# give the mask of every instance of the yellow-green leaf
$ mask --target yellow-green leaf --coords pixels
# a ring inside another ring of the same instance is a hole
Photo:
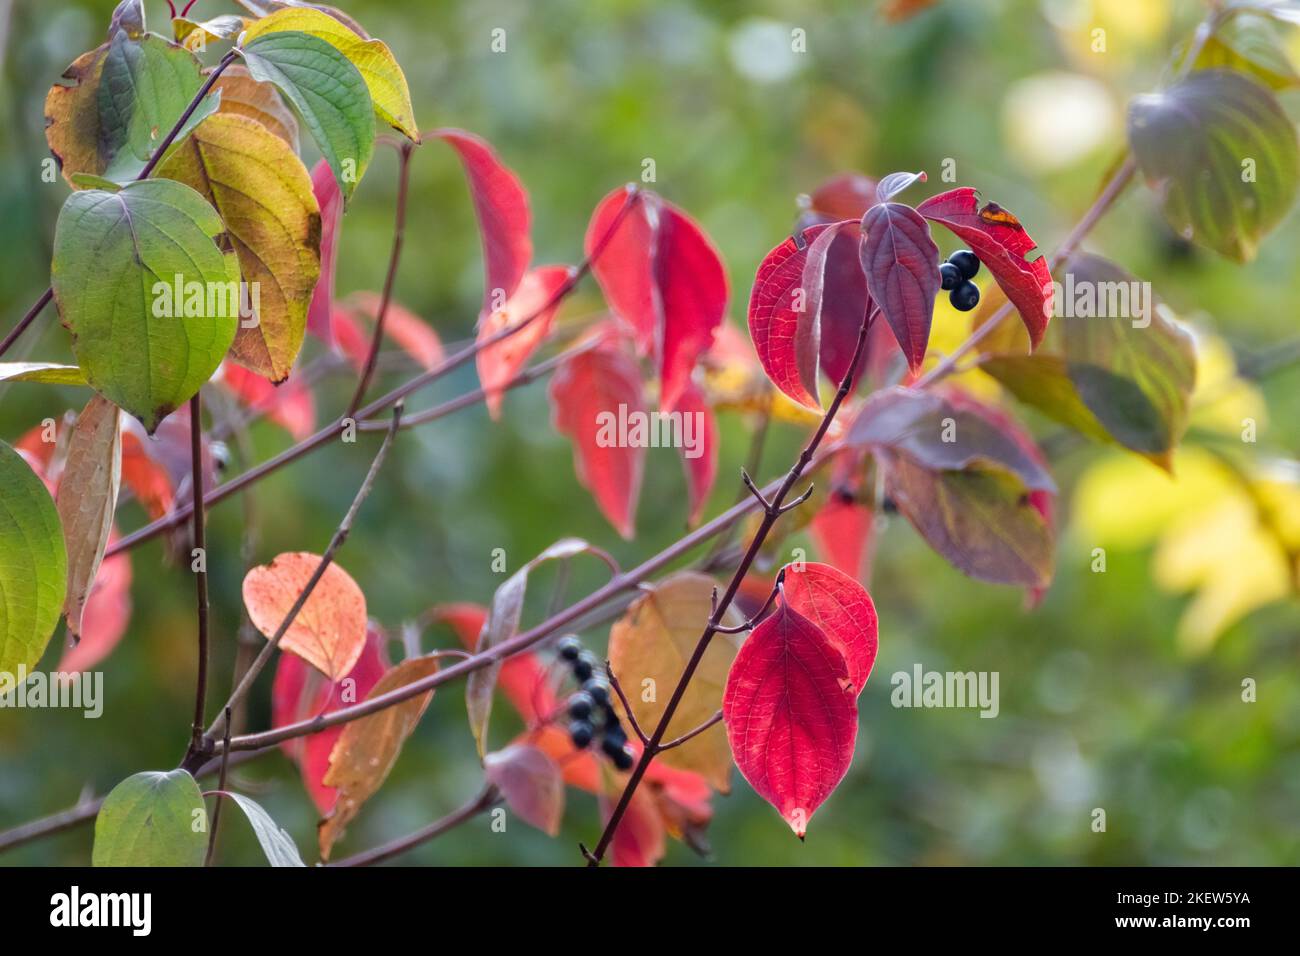
[[[246,116],[262,124],[272,133],[282,139],[296,154],[299,149],[299,129],[297,119],[271,83],[263,83],[253,79],[242,64],[234,63],[227,67],[215,84],[215,88],[221,95],[218,113],[231,113]]]
[[[26,362],[0,362],[0,383],[21,381],[65,385],[87,385],[85,377],[77,366],[54,363]]]
[[[332,16],[311,7],[288,7],[251,24],[244,33],[243,43],[247,44],[258,37],[275,32],[298,31],[323,39],[341,52],[358,68],[370,92],[375,111],[383,120],[415,142],[419,142],[419,134],[414,117],[407,80],[391,51],[381,40],[363,38]]]
[[[287,144],[260,124],[244,116],[219,113],[206,119],[159,167],[160,175],[189,185],[213,205],[224,220],[255,310],[256,325],[241,321],[231,352],[237,361],[276,383],[287,378],[305,336],[307,311],[320,269],[321,220],[309,173]]]
[[[39,660],[58,621],[65,594],[67,562],[59,516],[44,483],[17,451],[0,441],[0,595],[0,676],[0,694],[14,688],[5,684],[22,667],[31,668]]]

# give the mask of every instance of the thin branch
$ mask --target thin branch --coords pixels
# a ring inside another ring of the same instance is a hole
[[[223,708],[223,714],[209,731],[209,737],[225,729],[225,717],[244,697],[276,651],[283,636],[291,626],[346,540],[361,506],[373,489],[376,478],[387,457],[401,422],[403,403],[399,401],[394,407],[388,433],[375,456],[363,481],[342,520],[334,532],[327,548],[305,586],[272,636],[250,665]],[[228,749],[229,738],[221,750]]]
[[[457,810],[417,831],[374,848],[326,865],[330,867],[358,867],[376,864],[408,851],[433,839],[471,819],[492,806],[501,799],[496,787],[489,784],[479,795]]]
[[[617,215],[607,231],[566,281],[559,286],[546,301],[521,321],[481,340],[474,341],[433,368],[423,372],[357,411],[355,417],[358,421],[374,417],[414,393],[471,360],[482,350],[519,333],[570,295],[605,249],[629,209],[637,204],[641,193],[633,193],[632,198]],[[347,429],[352,420],[343,416],[278,455],[211,490],[206,502],[211,506],[325,445]],[[183,523],[191,513],[189,504],[176,506],[172,512],[125,536],[107,548],[105,557],[124,552]]]
[[[692,730],[670,741],[660,744],[657,750],[661,752],[678,747],[704,732],[723,720],[723,712],[719,710],[707,720]]]
[[[48,287],[26,313],[0,343],[0,356],[3,356],[53,298],[53,287]]]
[[[204,865],[210,867],[214,858],[221,816],[222,800],[219,795],[215,802],[211,821],[208,846]],[[222,753],[217,791],[225,792],[227,788],[227,781],[229,761],[229,750],[227,746]],[[225,743],[229,743],[230,728],[232,721],[230,708],[228,706],[224,711],[225,723]]]
[[[373,378],[380,348],[384,335],[386,317],[391,300],[404,240],[410,173],[410,160],[414,144],[404,139],[399,147],[399,174],[393,237],[389,261],[366,362],[352,398],[347,408],[346,417],[352,417],[360,406]]]
[[[841,405],[851,390],[855,373],[864,351],[871,323],[877,311],[873,311],[863,320],[849,366],[818,427],[773,495],[769,496],[756,487],[751,487],[756,499],[767,503],[763,519],[733,575],[721,600],[716,602],[708,623],[683,671],[658,723],[650,737],[596,846],[587,856],[589,866],[597,866],[607,850],[634,794],[659,749],[672,719],[694,674],[751,566],[772,528],[780,517],[785,499],[814,458]]]
[[[509,391],[529,384],[549,374],[557,368],[574,357],[595,348],[600,342],[593,339],[565,351],[522,371],[497,388],[501,391]],[[404,417],[401,427],[405,429],[419,426],[438,420],[465,408],[482,402],[486,396],[486,390],[481,387],[419,412]],[[381,420],[366,420],[357,422],[357,430],[369,432],[387,428],[387,423]]]
[[[617,678],[612,669],[611,663],[607,659],[605,668],[610,685],[615,692],[623,707],[629,723],[643,745],[649,744],[649,737],[644,733],[637,720],[634,712]]]
[[[191,479],[193,503],[193,559],[197,558],[196,583],[196,603],[198,642],[198,655],[194,712],[187,758],[201,747],[205,714],[210,652],[210,618],[205,531],[204,488],[202,460],[202,417],[201,392],[196,392],[189,402],[190,421]]]

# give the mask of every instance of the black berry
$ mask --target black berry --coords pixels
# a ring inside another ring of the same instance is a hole
[[[595,703],[589,694],[582,692],[577,692],[570,697],[568,703],[568,714],[576,721],[589,721]]]
[[[615,760],[617,766],[617,761],[620,755],[627,754],[625,747],[625,741],[606,735],[601,742],[601,749],[606,755]]]
[[[620,749],[618,752],[612,755],[612,760],[616,768],[620,771],[627,771],[632,768],[634,761],[632,754],[626,750]]]
[[[569,724],[569,735],[574,746],[579,749],[585,749],[592,742],[595,732],[593,725],[585,720],[576,720]]]
[[[980,269],[980,261],[976,255],[969,250],[960,250],[949,257],[948,262],[958,267],[963,278],[967,280],[973,279]]]
[[[949,293],[950,303],[959,311],[966,312],[975,308],[979,301],[980,295],[978,287],[969,280],[954,289]]]
[[[597,704],[603,706],[608,704],[610,700],[609,693],[610,688],[608,682],[596,677],[594,677],[584,682],[581,689]]]
[[[576,636],[568,635],[563,638],[558,642],[557,647],[558,653],[561,659],[571,662],[577,660],[583,648],[581,641]]]
[[[588,651],[582,651],[577,660],[573,662],[573,673],[576,680],[580,682],[584,682],[591,678],[594,672],[598,661],[596,657]]]
[[[614,721],[606,727],[602,736],[604,742],[612,746],[621,747],[627,743],[627,735],[621,725]]]
[[[951,291],[960,285],[966,279],[960,268],[955,264],[951,262],[946,262],[940,265],[939,270],[941,281],[941,288],[945,291]]]

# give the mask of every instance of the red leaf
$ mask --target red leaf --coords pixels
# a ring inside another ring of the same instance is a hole
[[[121,478],[152,519],[156,520],[171,510],[174,501],[175,489],[172,478],[167,469],[151,455],[146,444],[150,440],[137,433],[128,426],[123,428]]]
[[[861,219],[868,209],[877,203],[876,182],[870,178],[858,173],[844,173],[831,178],[825,182],[814,191],[810,198],[812,212],[832,220]]]
[[[351,671],[337,682],[331,682],[313,667],[294,654],[280,654],[272,691],[272,727],[278,727],[332,712],[363,700],[380,678],[390,667],[385,650],[386,641],[381,631],[372,625],[367,631],[365,647]],[[321,815],[326,816],[333,808],[337,794],[336,788],[324,786],[323,780],[329,769],[329,757],[345,725],[336,725],[316,733],[282,742],[281,750],[299,765],[304,784]]]
[[[480,343],[534,316],[525,328],[479,351],[476,360],[480,382],[486,392],[486,404],[493,420],[499,418],[505,385],[520,371],[549,334],[559,305],[558,294],[563,286],[572,279],[574,272],[569,266],[552,265],[531,270],[524,276],[515,292],[502,308],[487,314],[480,323],[477,338]]]
[[[559,768],[545,752],[536,747],[525,744],[513,744],[500,751],[485,755],[483,763],[486,780],[497,787],[508,805],[521,819],[551,836],[558,835],[564,808],[564,783]]]
[[[645,451],[643,447],[629,447],[616,432],[610,437],[607,424],[644,411],[639,371],[634,360],[614,342],[608,340],[601,346],[574,356],[557,370],[549,388],[555,428],[570,438],[574,447],[575,466],[579,479],[593,494],[600,510],[624,538],[631,539],[634,533],[636,509],[644,467]]]
[[[827,562],[855,580],[865,580],[870,573],[872,540],[874,535],[874,514],[870,507],[856,499],[854,492],[846,489],[833,491],[828,499],[810,521],[809,529],[820,554]]]
[[[976,189],[962,187],[928,198],[917,207],[917,212],[927,219],[943,224],[965,242],[979,258],[1020,313],[1035,349],[1041,341],[1053,312],[1053,286],[1046,258],[1041,256],[1032,262],[1026,261],[1026,256],[1036,250],[1036,245],[1015,216],[995,203],[988,203],[979,208]]]
[[[280,385],[274,385],[263,377],[231,362],[226,362],[223,367],[220,382],[250,410],[265,413],[269,419],[282,427],[294,438],[300,441],[311,435],[316,430],[316,415],[313,395],[302,383],[301,377],[292,376]]]
[[[444,140],[456,150],[464,167],[479,223],[484,258],[485,292],[482,312],[486,314],[496,310],[514,294],[532,259],[529,200],[527,192],[516,175],[504,165],[490,145],[480,137],[462,130],[445,129],[436,131],[433,135]]]
[[[919,369],[926,352],[935,301],[941,282],[938,270],[938,248],[931,237],[928,224],[916,210],[899,203],[888,202],[871,207],[863,218],[862,225],[865,235],[859,249],[868,291],[886,319],[913,371]]]
[[[334,345],[331,321],[338,238],[343,210],[343,200],[335,178],[326,161],[322,159],[312,169],[313,192],[320,208],[321,220],[320,273],[308,310],[307,329],[329,345]]]
[[[878,647],[878,623],[875,608],[868,592],[857,580],[828,565],[807,562],[800,571],[793,566],[787,568],[784,584],[784,594],[789,606],[821,629],[826,638],[841,651],[847,665],[848,677],[859,697],[872,670]]]
[[[857,708],[846,659],[817,625],[783,603],[750,634],[733,663],[723,698],[723,711],[734,758],[741,772],[758,794],[774,806],[801,839],[805,835],[808,821],[845,775],[851,762],[857,731]]]
[[[593,271],[613,311],[632,329],[640,352],[652,354],[661,378],[660,407],[665,411],[673,408],[701,354],[708,350],[725,313],[728,294],[726,275],[719,254],[698,225],[686,213],[651,193],[636,195],[621,187],[608,195],[598,205],[589,224],[585,241],[586,255],[594,257]],[[624,213],[625,204],[636,201],[636,207]]]
[[[125,634],[132,608],[130,590],[132,575],[129,553],[123,552],[105,559],[100,565],[82,615],[80,642],[65,650],[56,670],[71,673],[90,670],[107,658]],[[118,535],[114,533],[110,538],[110,546]]]
[[[381,295],[366,291],[350,294],[341,307],[334,310],[335,335],[340,349],[358,370],[363,369],[368,359],[373,326],[381,303]],[[439,336],[424,320],[395,301],[390,301],[385,315],[385,337],[390,339],[426,370],[432,369],[444,360],[444,351]],[[366,321],[364,325],[357,320],[363,317]]]
[[[807,311],[796,309],[796,296],[801,291],[809,239],[825,230],[827,226],[815,226],[804,231],[799,238],[788,238],[769,253],[758,266],[748,308],[748,323],[753,343],[761,364],[774,385],[796,402],[814,409],[821,408],[817,394],[818,330],[813,322],[803,321]]]
[[[497,677],[497,685],[528,726],[534,727],[550,719],[559,709],[559,702],[552,687],[547,666],[533,652],[524,652],[507,658],[503,663]],[[447,622],[467,649],[474,651],[487,617],[487,608],[480,605],[465,603],[454,603],[439,606],[433,610],[432,620]]]
[[[688,521],[692,526],[698,521],[706,504],[717,475],[719,451],[719,441],[717,421],[713,409],[707,402],[703,393],[694,382],[690,382],[682,393],[674,410],[693,421],[690,434],[696,436],[698,442],[692,447],[681,447],[687,482],[690,507]]]

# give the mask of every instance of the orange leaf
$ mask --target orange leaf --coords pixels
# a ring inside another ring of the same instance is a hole
[[[486,402],[490,415],[494,420],[499,418],[505,387],[520,370],[549,333],[559,303],[556,297],[558,290],[573,276],[573,270],[566,266],[545,266],[526,273],[514,293],[502,308],[485,316],[480,324],[477,338],[480,343],[536,315],[526,328],[478,352],[476,362],[480,381],[486,393]]]
[[[365,597],[356,582],[337,564],[331,564],[280,641],[280,648],[298,655],[333,680],[338,680],[352,669],[365,645],[367,620]],[[321,557],[304,551],[280,554],[269,565],[256,567],[249,571],[243,582],[243,598],[252,622],[265,637],[272,638],[320,563]]]
[[[429,691],[347,724],[330,754],[330,766],[323,781],[326,786],[338,788],[338,798],[333,810],[321,823],[318,832],[321,858],[327,860],[333,845],[343,834],[345,826],[356,816],[362,806],[382,785],[395,763],[405,741],[415,728],[434,694]],[[428,656],[404,660],[382,677],[367,695],[367,699],[372,699],[435,673],[438,668],[437,657]]]

